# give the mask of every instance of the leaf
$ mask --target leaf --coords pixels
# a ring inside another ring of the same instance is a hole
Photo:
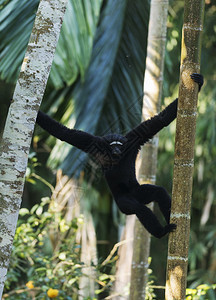
[[[24,216],[28,214],[29,214],[29,210],[26,208],[21,208],[19,212],[19,215]]]
[[[69,0],[67,10],[65,15],[59,40],[56,50],[55,57],[51,71],[50,78],[50,83],[57,88],[62,87],[67,83],[68,85],[73,83],[79,75],[83,78],[85,70],[88,65],[91,53],[94,33],[97,23],[102,0],[91,0],[85,1]],[[15,82],[19,72],[25,52],[32,28],[35,15],[39,0],[11,0],[8,4],[4,5],[0,15],[1,31],[1,39],[0,50],[1,54],[0,77],[8,82]]]
[[[102,11],[94,42],[92,55],[88,69],[86,73],[84,83],[80,80],[75,87],[68,88],[67,93],[67,99],[74,99],[76,122],[76,128],[98,135],[103,135],[109,132],[118,132],[124,133],[140,122],[142,93],[143,89],[143,77],[145,66],[149,4],[140,0],[136,1],[107,1]],[[74,175],[78,176],[83,168],[87,174],[91,166],[87,164],[87,155],[72,147],[65,159],[54,160],[54,155],[50,154],[49,165],[56,168],[61,163],[60,167],[69,175]],[[68,145],[63,144],[61,147],[61,153],[65,153],[69,149]],[[53,152],[57,153],[59,148],[55,146]],[[69,124],[74,117],[74,113],[68,121]]]
[[[21,1],[17,0],[12,0],[5,5],[1,11],[0,19],[1,29],[1,38],[0,51],[1,55],[0,74],[0,78],[9,82],[15,82],[18,75],[27,45],[28,41],[32,28],[37,6],[38,6],[39,0],[30,0],[32,1],[24,0]]]
[[[53,85],[57,88],[64,87],[65,83],[68,85],[72,85],[79,75],[81,76],[81,81],[83,81],[86,69],[88,66],[92,49],[93,39],[99,15],[100,7],[102,0],[88,0],[84,1],[70,0],[68,3],[67,9],[62,27],[62,31],[58,43],[50,76]]]

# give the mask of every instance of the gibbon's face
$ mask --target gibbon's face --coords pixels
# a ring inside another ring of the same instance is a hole
[[[127,142],[127,138],[118,134],[110,134],[105,136],[104,137],[105,141],[107,142],[110,154],[113,159],[120,159],[122,155],[124,148],[125,143]]]
[[[123,136],[116,134],[110,134],[102,137],[103,142],[101,145],[102,147],[95,157],[100,164],[107,170],[111,169],[115,166],[117,166],[122,156],[125,149],[125,145],[128,139]]]

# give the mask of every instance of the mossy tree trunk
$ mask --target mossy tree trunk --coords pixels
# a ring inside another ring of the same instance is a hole
[[[1,143],[0,160],[0,229],[1,233],[0,244],[0,299],[2,294],[10,258],[10,254],[13,242],[23,190],[25,173],[28,159],[28,154],[37,114],[45,89],[55,50],[59,35],[63,17],[66,8],[67,0],[41,0],[38,9],[34,25],[26,53],[15,89],[12,102],[9,110]]]
[[[203,26],[204,4],[204,0],[185,0],[184,20],[182,40],[179,97],[177,117],[174,166],[173,185],[172,202],[171,223],[177,223],[177,230],[169,235],[169,243],[167,269],[166,300],[177,299],[181,300],[185,298],[187,274],[189,241],[190,229],[190,214],[192,190],[192,183],[194,160],[194,149],[196,124],[197,106],[198,87],[189,76],[193,73],[199,73],[200,69],[201,37]]]
[[[148,42],[144,87],[143,110],[142,116],[144,120],[148,119],[157,113],[160,109],[162,89],[164,60],[166,39],[166,28],[168,5],[168,0],[152,0],[151,3],[149,27]],[[134,232],[133,253],[131,276],[130,299],[145,299],[145,291],[148,278],[147,270],[149,265],[148,260],[150,249],[150,234],[144,229],[142,224],[136,219]],[[158,136],[156,136],[142,148],[137,164],[139,184],[144,184],[148,183],[155,184],[156,178],[156,169],[158,146]],[[153,204],[149,207],[153,208]]]

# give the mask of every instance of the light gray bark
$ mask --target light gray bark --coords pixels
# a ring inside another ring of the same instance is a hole
[[[132,215],[126,217],[126,223],[123,230],[121,237],[121,240],[122,244],[119,248],[118,250],[118,254],[119,258],[117,262],[116,274],[116,278],[115,282],[114,291],[112,295],[112,299],[115,300],[125,300],[129,298],[130,279],[131,275],[131,268],[133,252],[133,245],[134,231],[135,217],[136,216]]]
[[[165,50],[166,38],[166,26],[168,7],[168,0],[152,0],[151,4],[149,26],[148,43],[144,87],[143,110],[143,119],[145,120],[156,114],[160,110],[163,76]],[[131,276],[130,299],[132,300],[145,299],[145,291],[148,278],[148,260],[150,249],[150,234],[144,229],[142,224],[136,218],[134,233],[133,257],[132,261]],[[158,146],[158,136],[155,136],[152,140],[143,147],[137,164],[138,172],[139,173],[138,177],[140,184],[155,184],[156,176],[156,170]],[[153,209],[153,203],[149,206]]]
[[[12,102],[8,114],[1,144],[0,161],[0,229],[1,233],[0,240],[0,299],[2,294],[10,258],[10,254],[14,237],[24,184],[24,180],[27,163],[30,144],[37,114],[45,89],[51,67],[56,46],[58,39],[63,18],[68,0],[41,0],[38,9],[34,25],[26,53],[15,89]]]

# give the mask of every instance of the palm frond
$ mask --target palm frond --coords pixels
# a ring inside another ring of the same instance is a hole
[[[56,88],[64,87],[65,83],[70,86],[80,74],[83,80],[85,71],[88,65],[91,53],[94,34],[99,16],[100,7],[102,0],[69,0],[67,9],[62,27],[61,33],[57,47],[53,64],[51,71],[49,85]],[[0,74],[0,78],[9,82],[15,82],[17,78],[22,62],[34,21],[35,15],[39,0],[12,0],[4,6],[1,12],[0,18],[1,30],[1,40],[0,51],[1,55]]]
[[[99,24],[96,32],[90,64],[85,76],[85,82],[80,81],[67,90],[67,98],[73,100],[75,107],[76,124],[75,127],[95,134],[103,135],[110,131],[117,131],[123,133],[140,122],[141,110],[141,102],[143,87],[143,77],[145,66],[149,5],[148,1],[144,2],[141,0],[134,1],[130,0],[128,1],[107,1],[101,14]],[[51,152],[49,164],[56,167],[62,162],[61,166],[68,175],[79,175],[81,170],[90,168],[85,155],[73,147],[64,160],[55,161]],[[62,145],[61,152],[64,147],[68,150],[68,145]],[[56,145],[53,150],[57,152],[58,146]]]
[[[15,82],[18,75],[27,45],[28,41],[32,28],[35,15],[39,0],[21,0],[23,1],[16,0],[12,0],[2,7],[0,18],[0,26],[1,38],[0,51],[1,55],[0,74],[0,78],[9,82]]]
[[[68,3],[67,9],[62,27],[62,31],[58,43],[50,75],[51,83],[55,88],[60,88],[65,86],[65,82],[69,86],[74,83],[78,76],[81,75],[81,81],[83,81],[86,70],[88,66],[92,50],[93,40],[99,16],[100,8],[102,0],[83,0],[79,1],[75,0],[70,0]]]

